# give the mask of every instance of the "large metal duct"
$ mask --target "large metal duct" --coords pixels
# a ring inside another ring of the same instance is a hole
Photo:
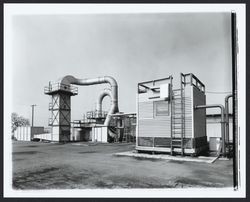
[[[111,98],[111,102],[113,100],[113,96],[111,90],[109,89],[104,89],[99,96],[97,100],[97,102],[96,109],[98,113],[101,112],[102,112],[102,102],[105,97],[108,96]],[[117,112],[114,105],[112,105],[105,120],[104,125],[108,126],[111,120],[111,115],[115,113],[116,112]]]
[[[89,85],[93,85],[106,83],[110,84],[110,93],[107,92],[109,91],[105,91],[105,93],[108,93],[111,98],[111,108],[106,118],[104,125],[108,126],[111,119],[111,114],[113,114],[119,111],[118,104],[118,86],[116,81],[113,77],[109,76],[106,76],[94,78],[88,79],[90,78],[84,79],[78,79],[70,75],[67,75],[59,80],[60,83],[66,85],[74,84],[77,85],[85,85],[83,86]],[[106,96],[102,95],[104,96],[102,99]]]
[[[96,109],[99,113],[100,112],[102,111],[102,103],[103,99],[107,96],[109,96],[112,101],[113,97],[110,89],[104,89],[100,94],[97,100]]]

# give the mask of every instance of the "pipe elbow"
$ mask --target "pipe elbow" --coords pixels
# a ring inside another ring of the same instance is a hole
[[[110,100],[113,100],[113,96],[111,90],[109,89],[104,89],[99,96],[97,102],[99,104],[101,104],[103,99],[104,99],[104,97],[108,96],[112,99]]]
[[[231,94],[227,95],[225,98],[225,102],[228,102],[229,98],[233,97],[233,95]]]
[[[109,84],[113,87],[117,86],[116,87],[118,86],[117,82],[113,77],[109,76],[104,76],[104,80],[109,83],[111,83]]]
[[[225,110],[224,106],[222,104],[218,104],[218,106],[221,110],[223,113],[224,115],[224,110]]]
[[[62,84],[67,85],[73,84],[77,82],[77,80],[74,76],[70,75],[68,75],[63,77],[59,79],[58,78],[58,82]]]

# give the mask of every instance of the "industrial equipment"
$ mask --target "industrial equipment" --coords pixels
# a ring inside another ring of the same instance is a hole
[[[206,104],[205,86],[194,74],[184,74],[180,73],[180,86],[177,90],[173,88],[173,77],[171,77],[143,82],[138,84],[137,109],[137,125],[136,146],[136,150],[141,151],[164,152],[168,152],[172,154],[180,154],[182,155],[187,154],[196,155],[208,149],[206,130],[206,113],[205,109],[195,110],[195,106]]]
[[[49,106],[49,110],[51,111],[51,118],[49,124],[52,128],[52,141],[63,142],[70,142],[71,112],[71,102],[70,97],[78,94],[78,88],[72,85],[82,85],[84,86],[89,85],[93,85],[107,83],[110,85],[110,90],[103,93],[102,94],[101,100],[98,107],[99,110],[101,109],[101,102],[104,96],[109,95],[111,98],[111,107],[108,113],[105,117],[105,120],[103,126],[108,127],[111,120],[111,115],[119,111],[118,106],[118,87],[117,83],[115,79],[109,76],[98,77],[91,79],[78,79],[72,76],[68,75],[60,79],[55,83],[49,83],[49,86],[45,86],[44,93],[52,96],[52,101]],[[98,110],[97,115],[102,113]]]

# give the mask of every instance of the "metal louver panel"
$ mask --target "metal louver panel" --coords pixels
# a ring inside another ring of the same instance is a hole
[[[149,118],[153,118],[153,102],[139,102],[139,119]]]

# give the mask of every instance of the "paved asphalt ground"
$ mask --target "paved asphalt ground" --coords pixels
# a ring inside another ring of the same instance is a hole
[[[167,160],[147,159],[128,157],[120,157],[113,155],[115,153],[134,150],[134,144],[96,144],[78,143],[58,144],[34,142],[21,142],[13,141],[13,189],[48,189],[103,188],[162,188],[199,187],[232,187],[233,181],[232,160],[218,160],[212,164],[192,162],[184,162]]]

